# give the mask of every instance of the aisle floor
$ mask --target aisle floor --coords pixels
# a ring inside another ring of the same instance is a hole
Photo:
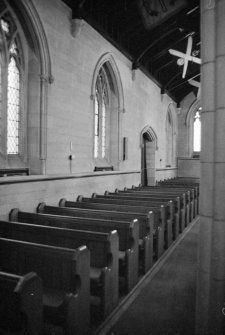
[[[198,234],[199,226],[199,220],[196,221],[191,228],[169,256],[158,272],[149,282],[140,293],[136,299],[123,314],[117,322],[107,334],[114,335],[194,335],[195,313],[196,279]]]

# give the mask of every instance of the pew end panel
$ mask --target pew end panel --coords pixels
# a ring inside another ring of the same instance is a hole
[[[89,278],[90,266],[90,254],[85,245],[75,250],[66,248],[61,248],[35,243],[25,242],[20,240],[0,238],[0,251],[1,257],[0,266],[4,272],[14,272],[19,275],[32,271],[37,273],[42,278],[43,288],[44,320],[47,324],[53,322],[53,325],[59,325],[64,331],[66,335],[72,335],[76,333],[84,335],[88,334],[89,329],[90,289],[90,282]],[[82,274],[79,272],[81,267],[78,263],[82,260]],[[80,259],[81,254],[83,260]],[[68,294],[70,298],[68,301]]]
[[[46,203],[44,202],[42,202],[38,204],[36,211],[38,213],[44,213],[44,209],[46,205]]]
[[[164,245],[165,249],[168,249],[169,247],[172,243],[172,234],[173,226],[172,228],[173,223],[170,216],[170,211],[169,204],[165,205],[161,205],[160,207],[161,217],[162,217],[164,222],[165,222],[164,229],[164,240],[165,244]]]
[[[10,273],[4,272],[0,272],[0,333],[4,332],[15,333],[41,335],[43,334],[43,311],[42,294],[43,296],[42,282],[41,278],[37,274],[33,272],[28,273],[22,276],[20,276]]]
[[[119,244],[119,240],[118,233],[115,229],[108,234],[108,239],[104,254],[103,256],[106,261],[104,268],[91,268],[91,287],[93,292],[100,294],[101,298],[100,311],[101,317],[105,318],[115,308],[118,303],[119,297]]]
[[[125,284],[126,291],[128,292],[137,284],[138,280],[139,257],[139,223],[137,219],[133,219],[130,226],[129,243],[129,248],[126,252],[125,257],[125,273],[126,271],[125,279],[126,283]],[[122,259],[119,260],[122,261]]]
[[[18,222],[18,218],[19,208],[15,208],[11,209],[11,210],[9,214],[9,221],[11,221]]]
[[[164,250],[165,226],[163,222],[163,219],[160,211],[154,211],[154,234],[153,239],[154,255],[154,257],[157,261],[164,252]]]
[[[153,263],[153,244],[154,226],[154,220],[155,220],[153,211],[149,211],[147,215],[147,221],[148,219],[147,228],[147,233],[143,240],[145,253],[144,262],[144,273],[145,273],[152,267]]]
[[[155,221],[154,212],[152,211],[147,212],[146,224],[144,224],[140,225],[139,229],[146,230],[141,234],[142,238],[143,239],[139,239],[139,254],[140,252],[139,259],[139,266],[140,272],[144,274],[147,273],[152,266],[153,264],[153,246],[154,226],[154,219]]]
[[[167,219],[169,227],[169,229],[172,228],[172,231],[170,237],[169,245],[171,244],[173,240],[175,241],[179,233],[179,229],[178,214],[176,217],[176,213],[175,202],[174,200],[169,200],[168,205],[169,211],[169,215],[166,216],[170,217]]]

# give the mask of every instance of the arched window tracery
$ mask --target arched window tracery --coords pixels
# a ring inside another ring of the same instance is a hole
[[[0,48],[1,76],[0,74],[1,102],[1,122],[0,137],[1,135],[0,151],[2,158],[5,157],[5,164],[3,161],[1,165],[6,165],[9,158],[14,159],[12,156],[24,156],[23,130],[24,128],[22,125],[24,112],[22,103],[23,99],[21,97],[24,93],[23,85],[22,85],[24,69],[23,66],[23,57],[22,46],[20,42],[20,34],[16,24],[9,11],[8,11],[6,7],[0,12],[0,35],[2,42]]]
[[[97,76],[95,92],[96,93],[95,100],[95,121],[94,119],[95,124],[94,129],[95,129],[94,138],[94,158],[109,159],[109,155],[107,141],[108,143],[108,128],[110,107],[109,98],[110,92],[108,80],[106,72],[103,66],[99,72],[98,76]]]
[[[196,99],[191,105],[186,115],[185,124],[187,128],[187,138],[188,142],[187,147],[187,153],[190,158],[199,158],[201,149],[201,113],[202,109],[201,105],[200,100]]]

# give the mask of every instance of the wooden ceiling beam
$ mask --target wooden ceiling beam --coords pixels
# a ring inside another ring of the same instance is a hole
[[[170,30],[164,33],[160,38],[156,39],[142,51],[140,55],[135,59],[132,65],[133,70],[134,69],[137,69],[139,66],[140,61],[146,53],[158,43],[168,36],[177,30],[177,27],[175,27]]]

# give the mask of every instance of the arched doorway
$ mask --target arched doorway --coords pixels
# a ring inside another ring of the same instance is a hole
[[[155,152],[157,148],[157,138],[155,133],[151,127],[147,126],[142,130],[141,135],[141,181],[142,185],[146,186],[149,185],[155,185]]]

